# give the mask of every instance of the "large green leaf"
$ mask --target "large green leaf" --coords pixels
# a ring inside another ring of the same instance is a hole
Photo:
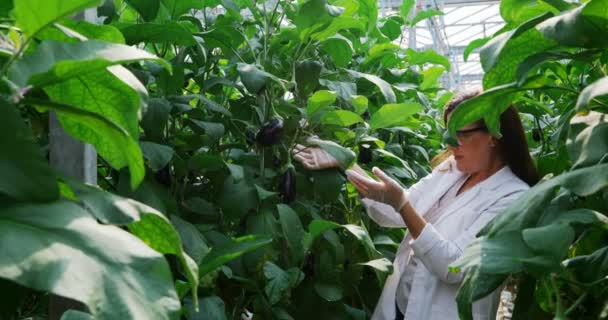
[[[442,65],[449,71],[451,67],[450,63],[447,57],[444,56],[431,49],[419,52],[409,48],[406,51],[407,61],[412,65],[416,65],[433,64]]]
[[[236,219],[244,216],[252,210],[256,209],[258,202],[257,190],[256,190],[255,186],[246,179],[240,179],[237,176],[231,175],[225,179],[223,186],[222,193],[219,199],[219,203],[226,217],[232,219]],[[239,199],[239,201],[235,201],[234,199]]]
[[[473,320],[472,309],[472,303],[477,300],[484,297],[493,292],[497,288],[502,285],[507,277],[507,275],[499,274],[488,274],[480,272],[478,267],[474,267],[466,272],[464,279],[457,293],[456,300],[458,307],[459,319]]]
[[[471,41],[464,50],[463,53],[463,58],[465,62],[467,61],[469,56],[474,50],[483,46],[489,41],[492,39],[488,37],[489,38],[482,38]]]
[[[256,66],[251,64],[239,63],[237,69],[240,76],[241,80],[249,92],[253,94],[256,94],[266,87],[266,86],[271,79],[283,86],[281,80],[277,77],[267,72],[260,69]]]
[[[500,12],[503,19],[508,23],[514,25],[520,24],[532,18],[545,13],[555,11],[552,6],[543,1],[531,0],[505,0],[500,2]]]
[[[138,23],[119,25],[119,27],[125,38],[127,44],[137,44],[142,42],[153,43],[165,43],[189,46],[197,43],[188,27],[190,22],[181,22],[151,23]]]
[[[151,249],[136,237],[118,227],[101,225],[86,211],[75,203],[64,201],[59,201],[46,204],[34,205],[29,204],[0,208],[0,241],[4,244],[0,258],[0,274],[3,278],[10,279],[30,288],[47,291],[83,302],[88,306],[95,319],[178,319],[180,307],[168,264],[162,255]]]
[[[606,277],[605,276],[608,269],[608,246],[604,246],[591,254],[582,256],[575,257],[565,261],[563,263],[565,267],[577,271],[577,274],[586,282],[591,283]]]
[[[330,56],[337,67],[346,67],[351,62],[354,51],[353,44],[349,39],[338,34],[332,37],[327,39],[321,43],[321,48],[325,54]]]
[[[346,70],[350,76],[356,79],[362,78],[367,80],[371,82],[377,86],[380,90],[384,97],[387,103],[396,103],[396,96],[389,83],[377,76],[369,74],[359,72],[351,70]]]
[[[121,197],[95,187],[74,182],[68,182],[80,202],[97,219],[103,223],[121,226],[128,226],[129,230],[153,249],[163,254],[172,254],[178,257],[191,287],[195,302],[197,298],[198,278],[198,265],[183,250],[180,236],[167,218],[155,209],[144,204],[131,199]]]
[[[411,26],[415,26],[419,22],[432,17],[435,16],[443,15],[444,14],[442,11],[434,9],[429,9],[425,10],[419,11],[410,23]]]
[[[297,86],[298,95],[301,97],[305,97],[314,91],[319,84],[318,82],[322,67],[322,64],[318,62],[310,60],[306,60],[304,61],[298,62],[295,68],[295,78]]]
[[[160,0],[125,0],[126,4],[127,3],[138,11],[145,21],[149,21],[154,20],[158,13],[160,6]]]
[[[77,21],[68,19],[64,19],[54,24],[54,28],[46,28],[39,33],[38,32],[37,38],[41,40],[53,40],[63,42],[69,42],[73,43],[80,42],[87,39],[104,41],[113,43],[124,44],[125,42],[124,37],[120,31],[120,30],[110,25],[103,25],[92,23],[85,21]]]
[[[87,8],[100,6],[104,0],[17,0],[14,5],[14,14],[18,25],[25,34],[31,37],[43,28],[52,23],[62,18],[81,11]]]
[[[309,117],[320,111],[322,111],[326,109],[332,105],[336,101],[337,95],[335,92],[324,90],[319,90],[312,95],[307,101],[307,108],[306,110]]]
[[[580,168],[593,165],[603,161],[608,160],[607,156],[608,152],[608,115],[593,111],[585,115],[578,115],[572,118],[571,123],[569,137],[567,144],[569,153],[573,162],[572,168]]]
[[[587,108],[590,103],[596,98],[601,96],[608,95],[608,77],[604,77],[595,81],[586,87],[580,94],[577,100],[576,105],[576,110],[579,111],[585,108]]]
[[[204,257],[200,265],[199,276],[200,278],[229,262],[240,257],[246,253],[255,250],[272,242],[272,238],[264,235],[249,235],[242,237],[233,239],[226,243],[216,247],[213,247],[209,253]]]
[[[171,147],[151,142],[145,141],[140,141],[140,145],[143,155],[148,161],[150,168],[155,172],[165,167],[173,157],[174,151]]]
[[[271,262],[266,262],[264,265],[264,275],[267,281],[264,291],[266,294],[270,303],[274,305],[278,303],[280,300],[284,291],[290,288],[290,281],[289,274],[275,264]]]
[[[536,185],[529,190],[504,212],[482,229],[481,234],[489,234],[490,236],[514,230],[519,230],[536,226],[543,211],[548,202],[554,197],[555,189],[559,186],[564,187],[573,193],[579,196],[588,196],[608,186],[608,164],[602,164],[575,170],[565,173]]]
[[[412,115],[417,113],[423,110],[424,108],[421,104],[413,102],[405,102],[407,103],[393,104],[387,104],[383,106],[377,111],[373,114],[370,120],[370,126],[374,129],[385,128],[393,126],[398,124],[402,122]]]
[[[17,107],[6,102],[0,96],[0,193],[7,195],[18,200],[49,201],[59,198],[59,190],[55,176],[39,148],[35,145],[33,136],[20,117]]]
[[[150,60],[158,62],[170,70],[171,66],[165,61],[145,51],[129,46],[94,40],[75,43],[64,43],[52,41],[44,41],[34,52],[19,60],[9,69],[9,78],[17,84],[21,86],[28,84],[38,87],[42,87],[105,69],[110,66],[129,63],[142,60]]]
[[[567,46],[593,48],[604,48],[608,47],[608,40],[603,36],[608,30],[608,13],[606,10],[606,0],[592,0],[577,8],[566,12],[556,17],[547,20],[537,26],[537,29],[546,37],[562,45]]]
[[[287,205],[283,204],[278,204],[277,207],[280,221],[285,239],[290,250],[292,260],[292,264],[297,265],[301,262],[304,257],[305,252],[304,243],[303,243],[305,232],[303,228],[299,217],[296,212]]]
[[[202,9],[205,2],[204,0],[161,0],[162,4],[166,8],[168,12],[174,19],[185,13],[186,13],[192,9]]]
[[[357,114],[351,111],[345,110],[334,110],[324,113],[321,119],[321,123],[329,125],[336,125],[344,127],[350,126],[354,124],[364,122],[364,120]]]
[[[140,102],[140,95],[122,81],[126,80],[134,84],[138,83],[132,74],[118,65],[107,71],[103,70],[79,76],[45,88],[46,92],[54,102],[77,107],[82,110],[99,114],[120,127],[126,130],[127,136],[117,141],[112,139],[117,133],[109,134],[98,129],[89,122],[83,122],[64,113],[59,113],[58,117],[65,130],[75,138],[93,144],[100,155],[110,163],[113,167],[118,169],[128,165],[131,171],[132,187],[136,186],[141,180],[144,174],[140,148],[135,142],[139,132],[138,123],[138,117]],[[130,142],[124,143],[125,138]]]
[[[513,30],[501,34],[493,38],[482,47],[480,54],[481,63],[485,71],[492,69],[498,62],[502,51],[506,49],[507,43],[523,34],[541,22],[553,16],[551,12],[546,12],[546,13],[530,19],[526,21]],[[529,49],[522,48],[517,52],[520,56],[529,51]],[[526,57],[520,57],[521,60]],[[511,47],[515,47],[515,43],[514,45]],[[513,55],[513,52],[509,53]]]
[[[64,105],[42,100],[25,100],[32,104],[51,108],[56,111],[59,120],[63,128],[71,135],[76,138],[94,145],[98,153],[112,165],[116,168],[121,168],[128,165],[131,173],[131,187],[134,188],[142,181],[145,173],[142,155],[141,151],[135,139],[122,127],[102,115],[68,105]]]

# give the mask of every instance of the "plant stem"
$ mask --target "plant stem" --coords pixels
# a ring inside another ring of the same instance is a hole
[[[578,306],[586,297],[588,293],[589,292],[584,292],[574,303],[574,304],[569,307],[564,313],[565,316],[569,315],[571,312],[575,310]]]

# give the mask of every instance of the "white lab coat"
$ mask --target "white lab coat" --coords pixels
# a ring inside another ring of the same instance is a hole
[[[415,241],[408,232],[399,246],[393,266],[395,270],[387,279],[371,320],[395,320],[395,296],[400,277],[406,266],[411,249],[419,260],[416,266],[407,308],[404,312],[406,320],[447,319],[458,319],[455,297],[463,277],[462,273],[448,273],[448,266],[462,255],[463,251],[482,227],[519,197],[529,186],[515,175],[507,166],[465,192],[452,201],[434,224],[428,223]],[[410,203],[423,217],[445,192],[465,174],[457,170],[455,160],[450,157],[434,169],[432,173],[408,189]],[[368,199],[362,199],[363,203],[369,216],[378,224],[385,227],[406,227],[401,217],[391,206]],[[495,319],[499,298],[499,289],[492,294],[474,303],[473,308],[474,319]]]

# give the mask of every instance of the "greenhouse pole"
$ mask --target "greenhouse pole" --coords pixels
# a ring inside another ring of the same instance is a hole
[[[63,130],[55,113],[51,112],[50,117],[49,130],[50,152],[50,164],[54,169],[68,177],[79,180],[86,183],[96,185],[97,183],[97,155],[96,151],[92,145],[84,143],[73,138]],[[54,295],[51,295],[49,299],[48,320],[59,320],[66,311],[72,309],[83,311],[87,310],[86,306],[78,301]],[[84,11],[74,17],[75,20],[82,20],[95,23],[97,19],[97,9],[93,8]]]

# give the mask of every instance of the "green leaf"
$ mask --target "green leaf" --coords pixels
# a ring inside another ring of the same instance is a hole
[[[16,106],[6,103],[0,96],[0,151],[0,182],[0,194],[4,194],[22,201],[51,201],[59,198],[59,190],[54,172],[51,169],[39,148],[35,143],[31,132],[25,125]]]
[[[298,96],[302,97],[306,97],[316,89],[319,83],[318,82],[322,67],[321,63],[311,60],[305,60],[297,63],[295,69],[295,79],[297,87]]]
[[[329,125],[336,125],[346,127],[350,126],[354,124],[364,122],[364,120],[357,114],[353,112],[346,110],[334,110],[325,113],[321,119],[321,123]]]
[[[576,105],[576,110],[580,111],[585,108],[589,105],[591,101],[598,97],[603,96],[608,94],[608,77],[604,77],[595,81],[586,87],[580,94],[577,100]]]
[[[380,29],[380,30],[386,37],[392,41],[400,37],[402,33],[403,19],[397,16],[393,16],[386,19]]]
[[[358,265],[368,266],[373,268],[381,272],[387,273],[391,274],[393,270],[393,266],[391,261],[386,258],[381,258],[379,259],[371,260],[367,262],[363,263],[358,263]]]
[[[442,11],[434,9],[426,9],[428,10],[423,10],[417,13],[415,17],[412,20],[409,25],[412,26],[416,26],[416,24],[423,20],[436,16],[442,15],[444,14]]]
[[[307,115],[310,117],[316,113],[324,110],[329,108],[336,100],[337,94],[332,91],[323,90],[319,90],[310,97],[307,102]]]
[[[508,275],[481,273],[477,267],[474,267],[466,273],[457,294],[456,299],[458,307],[459,318],[462,319],[473,320],[472,309],[472,303],[477,300],[486,296],[491,293],[504,283],[505,279],[507,279]]]
[[[18,25],[27,36],[31,37],[39,31],[48,25],[63,18],[88,8],[100,6],[104,0],[72,0],[68,1],[64,0],[17,0],[14,5],[14,14]]]
[[[415,5],[416,1],[414,0],[403,0],[402,4],[400,7],[400,14],[404,19],[408,19],[410,15],[412,9]]]
[[[563,264],[566,268],[575,270],[577,273],[585,282],[590,283],[597,281],[605,277],[608,267],[608,246],[605,246],[588,255],[580,256],[566,260]]]
[[[264,290],[269,301],[273,305],[277,304],[280,301],[283,294],[290,286],[290,281],[289,274],[273,263],[268,261],[264,265],[264,275],[267,280]]]
[[[445,67],[449,72],[450,68],[450,63],[447,57],[444,56],[431,49],[419,52],[409,48],[406,51],[406,58],[408,62],[412,65],[423,65],[428,63],[433,64],[441,65]]]
[[[306,29],[316,24],[321,23],[328,21],[331,17],[328,12],[327,4],[325,0],[309,0],[302,4],[294,17],[293,22],[300,30]]]
[[[505,21],[510,24],[518,25],[532,18],[548,12],[558,13],[553,7],[543,1],[531,0],[505,0],[500,2],[500,14]]]
[[[480,52],[480,58],[483,69],[487,72],[495,66],[498,62],[502,52],[507,46],[510,41],[521,36],[523,42],[532,46],[529,48],[523,48],[517,49],[517,45],[522,45],[522,43],[514,43],[509,46],[512,48],[509,52],[505,52],[504,56],[516,54],[519,62],[531,53],[539,51],[537,48],[544,48],[546,47],[545,43],[552,43],[544,40],[542,36],[533,38],[542,41],[542,46],[536,45],[530,41],[533,35],[541,35],[533,27],[554,15],[548,11],[546,13],[528,20],[523,23],[513,30],[501,34],[493,38],[484,45]],[[525,32],[531,29],[531,32]],[[523,34],[527,34],[524,38]],[[515,57],[510,58],[515,60]]]
[[[420,85],[420,89],[422,90],[426,90],[432,88],[436,86],[438,80],[445,71],[445,67],[430,67],[422,72],[423,76],[423,80],[421,84]]]
[[[314,286],[315,290],[319,296],[327,301],[337,301],[343,298],[343,287],[340,283],[328,282],[324,281],[320,281],[316,282]]]
[[[150,168],[155,172],[163,168],[170,162],[173,157],[174,151],[171,147],[151,142],[145,141],[140,141],[140,145],[143,155],[149,162]]]
[[[572,118],[570,122],[570,127],[569,138],[567,142],[568,151],[573,162],[572,169],[582,168],[596,164],[603,160],[606,160],[606,154],[608,154],[608,115],[593,111],[585,115],[578,115]]]
[[[220,196],[219,203],[223,211],[227,216],[227,218],[236,219],[245,216],[249,211],[257,208],[258,202],[258,196],[255,187],[246,180],[248,179],[240,179],[231,175],[224,182],[222,192]],[[234,199],[239,199],[239,201],[235,201]]]
[[[73,117],[71,113],[59,112],[58,117],[63,128],[71,135],[77,139],[93,144],[99,154],[115,168],[119,169],[125,166],[129,166],[131,173],[131,184],[133,188],[140,182],[144,174],[141,152],[135,140],[138,134],[138,117],[140,98],[136,92],[117,77],[118,76],[128,81],[136,78],[126,70],[114,68],[108,71],[99,71],[68,80],[45,88],[46,92],[51,98],[55,102],[71,106],[77,106],[83,111],[97,113],[120,128],[124,128],[125,132],[116,132],[115,128],[110,129],[107,124],[105,130],[100,130],[90,121],[82,121],[82,116]]]
[[[267,245],[272,242],[272,238],[262,235],[249,235],[233,239],[227,243],[213,248],[211,250],[203,259],[200,265],[199,278],[201,278],[212,271],[231,261],[240,257],[246,253]]]
[[[377,76],[369,74],[362,73],[352,70],[346,69],[349,75],[356,79],[363,78],[371,82],[377,86],[380,90],[384,97],[387,103],[396,103],[396,96],[389,83]]]
[[[574,239],[574,229],[567,224],[561,223],[553,223],[542,227],[524,229],[522,232],[522,236],[525,243],[538,255],[554,257],[555,267],[558,267],[563,257],[568,254],[568,250]]]
[[[145,51],[129,46],[92,40],[75,43],[65,43],[50,41],[45,41],[39,45],[35,51],[14,63],[9,72],[9,78],[17,84],[21,86],[28,84],[38,87],[42,87],[103,70],[113,65],[130,63],[143,60],[150,60],[158,62],[169,70],[171,66],[165,61]]]
[[[481,237],[474,240],[465,250],[462,256],[453,263],[450,267],[450,272],[458,272],[467,271],[473,268],[478,268],[478,271],[482,273],[499,275],[520,272],[524,270],[524,265],[534,263],[544,266],[551,266],[551,259],[544,258],[536,255],[526,244],[523,240],[521,232],[517,231],[506,231],[491,237]]]
[[[172,277],[168,264],[162,255],[151,249],[133,235],[115,226],[101,225],[87,212],[75,203],[64,201],[57,201],[52,203],[36,205],[28,204],[0,209],[0,241],[8,246],[3,249],[5,253],[0,258],[0,272],[3,278],[9,279],[36,290],[47,291],[85,303],[95,319],[124,319],[138,317],[153,319],[179,319],[180,305],[173,284]]]
[[[304,249],[303,241],[305,233],[300,220],[296,212],[287,205],[283,204],[278,204],[277,207],[279,215],[279,219],[283,230],[283,235],[287,241],[287,245],[290,250],[293,265],[298,265],[303,260],[305,252]]]
[[[72,136],[94,145],[98,153],[102,156],[115,168],[119,169],[128,165],[131,173],[131,187],[134,189],[143,179],[145,173],[142,155],[141,151],[137,143],[126,130],[112,121],[102,115],[68,105],[55,103],[47,101],[30,99],[26,100],[29,104],[47,108],[51,108],[57,112],[57,116],[63,128]]]
[[[499,86],[486,91],[475,97],[469,99],[460,104],[451,114],[450,120],[448,123],[449,134],[454,138],[456,130],[483,118],[491,133],[497,136],[501,133],[499,127],[500,119],[500,115],[508,108],[515,97],[522,91],[530,89],[535,89],[542,87],[542,83],[530,82],[520,87],[514,84]]]
[[[74,310],[68,310],[62,314],[61,319],[62,320],[94,320],[94,318],[88,313],[80,311]]]
[[[161,0],[163,5],[169,13],[174,20],[178,20],[176,18],[185,13],[186,13],[192,9],[202,9],[205,2],[204,0]]]
[[[489,41],[492,39],[488,37],[484,38],[476,39],[470,42],[464,50],[463,53],[463,58],[465,62],[467,61],[469,56],[474,50],[483,46]]]
[[[348,168],[355,161],[356,157],[355,153],[351,150],[340,145],[332,141],[324,140],[318,140],[316,144],[312,144],[321,148],[327,152],[333,157],[338,160],[343,168]]]
[[[323,41],[320,47],[323,52],[331,57],[334,63],[338,67],[346,67],[351,62],[354,51],[353,45],[351,41],[347,38],[337,33],[336,35]]]
[[[219,297],[214,295],[200,298],[199,299],[198,303],[200,307],[198,311],[194,308],[194,304],[188,300],[185,301],[186,308],[187,312],[187,319],[204,319],[223,320],[227,319],[226,315],[225,304],[223,300]]]
[[[606,5],[605,0],[593,0],[575,9],[567,11],[560,15],[545,21],[537,26],[537,29],[546,37],[553,40],[561,45],[565,46],[591,48],[604,48],[608,47],[608,40],[603,36],[608,30],[608,12],[605,11]]]
[[[341,193],[346,180],[343,174],[338,169],[328,169],[324,170],[312,171],[312,175],[314,190],[313,188],[315,202],[320,205],[333,203],[338,200],[338,198]],[[348,152],[351,150],[347,149],[345,150]]]
[[[54,28],[47,28],[38,33],[37,38],[43,40],[53,40],[63,42],[70,42],[74,43],[83,41],[82,36],[86,39],[91,39],[115,43],[124,44],[125,40],[121,32],[113,26],[96,24],[85,21],[76,21],[68,19],[65,19],[54,24]]]
[[[142,119],[141,124],[145,134],[145,138],[152,141],[159,142],[163,141],[164,133],[169,117],[169,112],[171,111],[172,107],[167,100],[159,98],[150,98],[147,103],[148,107],[146,109]]]
[[[383,106],[377,111],[373,114],[370,120],[370,124],[371,128],[375,129],[391,127],[396,125],[402,122],[412,115],[421,111],[425,108],[418,103],[412,102],[404,102],[406,103],[394,104],[387,104]]]
[[[355,113],[359,114],[360,115],[367,111],[369,102],[366,96],[356,95],[351,97],[351,102],[353,106]]]
[[[488,234],[492,236],[496,234],[507,232],[511,230],[519,230],[536,226],[541,214],[549,201],[553,198],[555,190],[558,186],[564,187],[573,193],[579,196],[588,196],[608,186],[608,164],[601,164],[567,172],[546,181],[539,183],[529,190],[506,210],[490,223],[483,228],[480,234]]]
[[[143,42],[150,43],[163,43],[188,46],[197,44],[188,25],[193,27],[190,22],[181,21],[179,22],[151,23],[143,23],[123,24],[119,25],[120,30],[123,34],[127,43],[131,45]]]
[[[193,119],[190,119],[191,122],[199,128],[200,128],[204,130],[206,135],[214,142],[219,141],[217,140],[221,139],[225,132],[225,128],[223,124],[220,123],[201,121]]]
[[[118,196],[93,186],[85,185],[71,180],[67,183],[75,193],[78,199],[95,218],[106,224],[112,224],[120,226],[127,226],[131,232],[153,249],[163,254],[172,254],[177,256],[184,269],[195,300],[197,296],[198,280],[198,266],[187,256],[182,248],[182,243],[179,235],[168,220],[156,209],[134,200]]]
[[[273,80],[278,83],[284,88],[282,83],[280,79],[273,75],[256,67],[255,65],[242,63],[238,63],[237,69],[241,79],[244,85],[250,93],[255,94],[259,93],[263,89],[265,88],[269,80]]]
[[[564,211],[552,210],[544,214],[538,224],[540,226],[546,226],[555,223],[559,223],[571,225],[585,225],[596,224],[602,226],[608,225],[608,217],[596,211],[588,209],[573,209],[575,210]]]
[[[350,29],[359,30],[363,31],[365,27],[361,20],[356,18],[350,17],[338,17],[332,19],[328,26],[322,24],[318,24],[314,26],[320,26],[320,28],[314,30],[319,30],[321,31],[312,34],[311,37],[312,39],[322,41],[329,39],[336,36],[340,36],[340,31]]]
[[[160,0],[125,0],[125,2],[131,6],[136,10],[137,10],[142,17],[146,21],[150,21],[154,20],[158,13],[160,6]]]

